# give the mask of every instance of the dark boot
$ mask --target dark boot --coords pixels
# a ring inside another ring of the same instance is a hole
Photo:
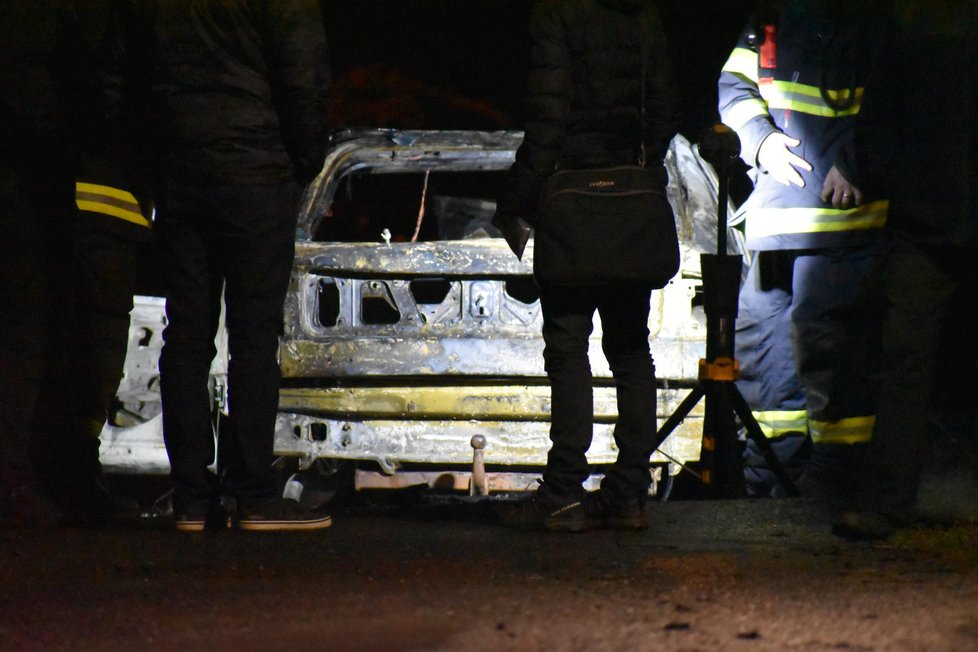
[[[501,506],[498,511],[500,521],[504,526],[522,529],[544,529],[549,531],[578,532],[600,526],[600,522],[587,513],[583,491],[575,494],[557,494],[546,484],[541,482],[539,488],[529,496]]]

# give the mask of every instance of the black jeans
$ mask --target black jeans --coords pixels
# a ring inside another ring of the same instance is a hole
[[[224,291],[230,361],[228,370],[230,438],[221,432],[222,459],[228,459],[223,490],[242,501],[263,501],[275,496],[273,445],[280,376],[277,360],[278,339],[283,325],[283,305],[293,260],[298,191],[293,183],[270,186],[221,186],[215,187],[171,186],[161,205],[155,233],[163,268],[168,322],[160,362],[164,437],[170,461],[176,506],[215,499],[215,479],[206,468],[216,459],[208,381]]]
[[[656,430],[656,391],[654,367],[650,352],[648,322],[651,290],[646,287],[601,286],[588,288],[541,288],[545,366],[551,385],[551,447],[543,480],[557,494],[579,494],[590,469],[585,455],[592,441],[593,404],[592,377],[588,354],[588,339],[592,331],[594,312],[599,312],[602,329],[602,347],[615,381],[619,417],[614,432],[618,453],[617,459],[607,471],[601,488],[619,495],[645,495],[650,483],[649,462]]]

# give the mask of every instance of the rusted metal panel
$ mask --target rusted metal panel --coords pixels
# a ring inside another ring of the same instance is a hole
[[[549,388],[532,386],[457,387],[400,388],[399,396],[383,399],[384,388],[288,390],[278,419],[275,440],[277,454],[302,457],[306,466],[318,458],[327,458],[372,461],[391,474],[406,463],[459,465],[472,462],[471,436],[485,436],[485,461],[487,465],[515,466],[542,466],[549,448]],[[594,441],[587,457],[592,464],[610,464],[617,455],[612,431],[616,417],[613,388],[596,388]],[[702,406],[697,406],[688,418],[652,456],[655,463],[683,463],[699,459]],[[658,391],[658,415],[660,424],[672,413],[689,390],[665,389]],[[290,411],[286,405],[299,406],[304,413]],[[355,406],[358,399],[366,401],[362,409]]]
[[[301,457],[303,466],[309,466],[315,459],[322,458],[373,462],[385,473],[393,473],[406,464],[445,465],[466,465],[472,462],[471,437],[479,435],[486,437],[485,461],[487,465],[543,467],[550,447],[549,422],[529,421],[482,421],[379,419],[338,419],[280,412],[275,440],[276,455]],[[701,425],[696,414],[675,432],[651,458],[655,465],[699,460]],[[587,456],[590,464],[611,464],[617,456],[613,435],[613,425],[597,423],[594,428],[594,439]]]
[[[544,376],[541,339],[542,319],[538,300],[527,303],[508,294],[505,280],[493,276],[461,280],[453,279],[445,269],[431,269],[436,277],[450,280],[452,289],[438,305],[420,304],[412,294],[408,278],[343,278],[334,270],[320,269],[318,275],[296,268],[286,310],[285,332],[280,352],[283,375],[298,378],[392,375],[481,375]],[[705,327],[696,312],[697,280],[677,278],[662,290],[654,292],[649,320],[650,344],[660,377],[680,382],[696,379],[698,359],[703,356]],[[608,366],[600,350],[601,324],[596,317],[592,337],[592,371],[598,377],[610,377]],[[372,322],[364,317],[365,298],[385,303],[392,315],[390,323]],[[329,323],[323,323],[320,290],[325,284],[334,289]],[[442,248],[452,248],[455,242],[440,242]]]
[[[447,241],[373,243],[297,242],[294,269],[332,273],[341,277],[345,275],[364,277],[407,277],[449,275],[454,278],[525,276],[532,276],[532,244],[528,244],[528,256],[521,261],[514,256],[503,240],[495,238]]]

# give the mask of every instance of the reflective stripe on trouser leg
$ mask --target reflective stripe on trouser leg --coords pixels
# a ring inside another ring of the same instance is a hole
[[[875,416],[864,416],[840,419],[836,421],[821,421],[813,419],[809,419],[809,430],[814,444],[861,444],[866,443],[871,439],[873,427],[875,423]]]
[[[794,266],[792,323],[794,348],[799,378],[805,389],[810,433],[815,444],[851,444],[867,442],[871,437],[878,395],[876,372],[879,362],[880,318],[882,311],[880,272],[883,250],[881,244],[842,249],[805,252],[797,256]]]
[[[735,344],[741,372],[737,385],[774,452],[794,479],[808,455],[808,424],[804,390],[797,374],[792,339],[791,317],[792,303],[791,284],[794,254],[788,251],[762,251],[755,254],[740,296]],[[744,455],[745,479],[749,493],[756,495],[770,495],[780,485],[754,441],[747,439]]]
[[[792,434],[807,434],[809,429],[808,412],[804,410],[788,410],[784,411],[772,410],[770,411],[754,411],[752,414],[766,437],[772,439]]]

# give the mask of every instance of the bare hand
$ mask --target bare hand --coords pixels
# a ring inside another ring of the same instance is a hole
[[[863,193],[853,185],[833,166],[827,175],[821,191],[822,202],[831,203],[834,208],[848,208],[860,205],[863,200]]]
[[[775,180],[784,185],[794,185],[801,188],[806,185],[798,170],[812,171],[812,166],[806,160],[792,152],[789,148],[798,146],[800,141],[780,132],[775,132],[766,137],[762,142],[757,155],[757,160],[762,170],[771,175]]]

